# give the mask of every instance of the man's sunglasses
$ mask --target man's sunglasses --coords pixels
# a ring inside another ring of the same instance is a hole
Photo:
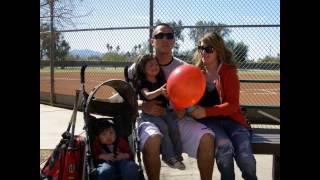
[[[154,39],[163,39],[165,37],[168,39],[174,39],[174,33],[159,33],[155,35],[154,34]]]
[[[204,50],[206,53],[213,53],[214,50],[213,47],[209,46],[205,47],[206,46],[198,46],[198,51],[201,52]]]

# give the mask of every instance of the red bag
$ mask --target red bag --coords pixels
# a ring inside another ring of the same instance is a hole
[[[40,179],[61,180],[78,180],[82,179],[83,174],[84,170],[85,146],[85,138],[79,135],[74,135],[75,126],[77,109],[79,93],[77,89],[74,107],[72,116],[67,129],[62,135],[60,142],[56,147],[51,155],[48,159],[43,167],[40,172]],[[71,133],[69,131],[72,126]]]
[[[53,152],[42,169],[41,172],[43,178],[50,178],[53,180],[80,180],[82,177],[84,166],[83,161],[84,163],[85,147],[85,142],[84,137],[78,136],[74,136],[74,147],[72,148],[68,148],[68,144],[66,144],[66,139],[62,139]]]

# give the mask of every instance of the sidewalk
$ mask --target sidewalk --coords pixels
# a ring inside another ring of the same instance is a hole
[[[58,142],[60,141],[61,135],[66,129],[72,114],[72,110],[59,108],[40,104],[40,149],[54,149]],[[182,171],[170,168],[161,161],[161,180],[195,180],[200,179],[199,172],[197,166],[197,162],[194,158],[190,158],[185,154],[183,154],[184,160],[185,165],[186,163],[186,169]],[[255,155],[257,163],[257,175],[259,180],[268,180],[272,179],[272,155]],[[83,127],[84,123],[83,114],[82,112],[78,112],[77,117],[75,133],[78,134],[84,132]],[[220,175],[218,170],[216,164],[214,166],[213,179],[216,180],[220,179]],[[242,180],[240,169],[239,171],[235,162],[235,170],[236,180]]]

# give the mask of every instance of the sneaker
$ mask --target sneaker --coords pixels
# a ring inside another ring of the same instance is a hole
[[[184,163],[181,162],[174,158],[170,158],[169,160],[164,160],[164,161],[169,167],[174,168],[181,170],[184,170],[185,168],[185,167]]]

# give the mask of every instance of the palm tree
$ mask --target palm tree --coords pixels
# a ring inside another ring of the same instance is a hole
[[[117,54],[119,52],[120,48],[120,46],[118,44],[116,47]]]
[[[138,46],[136,44],[134,47],[134,52],[136,53]]]
[[[138,44],[137,48],[139,49],[139,54],[141,51],[141,44]]]
[[[110,44],[108,42],[106,45],[108,51],[110,51]]]

